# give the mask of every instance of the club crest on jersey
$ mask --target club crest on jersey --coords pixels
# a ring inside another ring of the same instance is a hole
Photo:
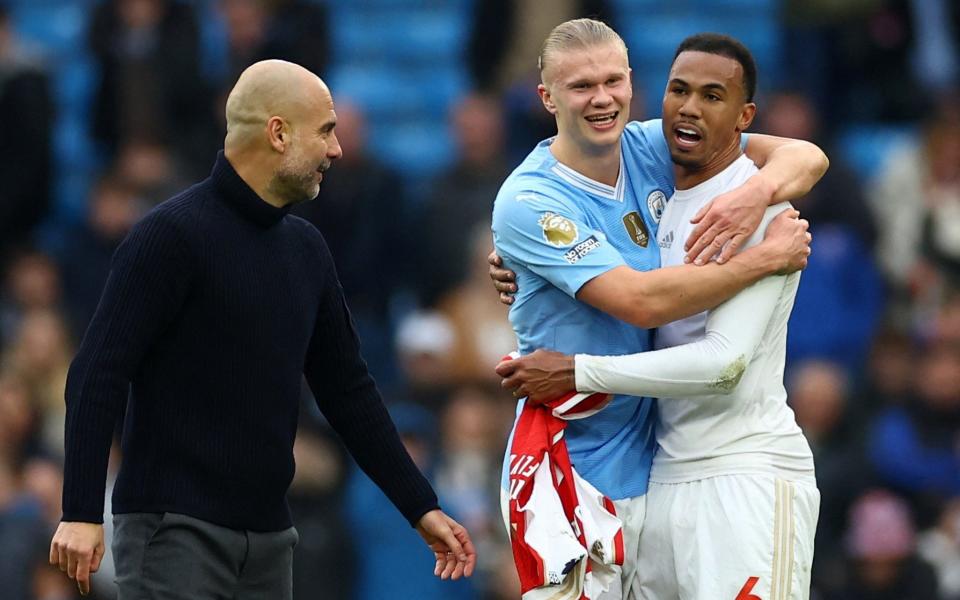
[[[646,248],[649,243],[650,235],[641,215],[636,211],[631,211],[623,216],[623,222],[627,232],[633,242],[639,246]]]
[[[577,241],[578,237],[578,230],[576,224],[572,221],[562,216],[547,212],[542,215],[537,223],[542,227],[544,239],[552,245],[557,247],[568,246]]]
[[[656,223],[659,223],[665,208],[665,204],[667,200],[665,193],[659,190],[655,190],[648,195],[647,202],[650,215]]]

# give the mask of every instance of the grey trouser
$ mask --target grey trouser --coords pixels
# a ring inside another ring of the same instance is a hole
[[[116,568],[116,579],[119,600],[292,600],[292,557],[299,536],[294,528],[266,533],[230,529],[188,516],[174,513],[131,513],[115,515],[112,547]]]

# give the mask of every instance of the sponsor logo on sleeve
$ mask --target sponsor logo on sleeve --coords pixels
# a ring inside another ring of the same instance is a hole
[[[659,190],[655,190],[648,195],[647,202],[650,215],[656,223],[660,222],[662,215],[664,211],[667,199],[665,193]]]
[[[623,216],[622,220],[626,230],[632,241],[637,245],[645,248],[648,246],[650,238],[649,232],[642,216],[636,211],[631,211]]]
[[[542,215],[537,223],[542,227],[544,239],[551,245],[559,247],[568,246],[576,242],[579,236],[577,227],[575,223],[569,219],[553,213],[547,212]]]
[[[594,236],[592,235],[587,238],[566,252],[564,254],[564,258],[569,264],[574,264],[591,252],[600,246],[600,241]]]

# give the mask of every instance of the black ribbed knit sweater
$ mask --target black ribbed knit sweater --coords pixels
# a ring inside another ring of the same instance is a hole
[[[236,529],[275,531],[292,525],[285,495],[294,472],[293,447],[297,422],[301,375],[305,374],[320,408],[356,460],[412,524],[438,504],[434,492],[405,451],[364,362],[329,251],[320,233],[307,222],[265,202],[240,178],[221,152],[209,178],[153,209],[132,231],[115,254],[103,296],[68,374],[63,517],[65,521],[101,522],[108,453],[115,422],[129,396],[122,438],[123,459],[113,495],[113,512],[178,512]]]

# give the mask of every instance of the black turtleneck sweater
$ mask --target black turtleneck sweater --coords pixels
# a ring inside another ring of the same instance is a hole
[[[68,375],[63,514],[64,521],[102,522],[106,469],[114,424],[129,396],[122,438],[123,459],[113,494],[114,513],[175,511],[239,530],[276,531],[292,525],[285,495],[294,472],[293,445],[296,432],[301,375],[305,374],[320,408],[363,470],[376,482],[411,524],[438,504],[434,492],[407,454],[364,362],[329,251],[320,233],[307,222],[265,202],[240,178],[221,152],[209,178],[155,208],[135,227],[116,252],[102,298]]]

